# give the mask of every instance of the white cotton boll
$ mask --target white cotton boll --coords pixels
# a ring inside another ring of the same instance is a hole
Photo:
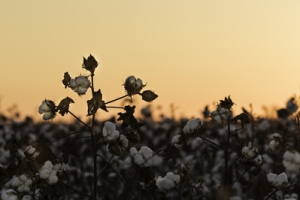
[[[24,195],[22,198],[22,200],[32,200],[32,197],[29,195]]]
[[[142,86],[143,84],[141,79],[138,78],[135,82],[137,88],[143,87]]]
[[[164,190],[168,190],[172,189],[175,185],[174,181],[167,178],[163,178],[159,177],[156,180],[156,185],[158,188],[158,189],[163,191]]]
[[[81,95],[86,93],[87,89],[87,88],[80,86],[79,86],[76,91],[77,93]]]
[[[243,146],[242,152],[244,155],[248,154],[249,150],[249,149],[246,145],[244,148]]]
[[[172,139],[172,144],[175,144],[179,142],[180,140],[181,135],[179,134],[175,134]]]
[[[39,174],[40,178],[43,179],[47,179],[50,175],[50,170],[46,169],[44,169],[40,171]]]
[[[257,156],[257,157],[253,159],[254,163],[257,165],[261,165],[263,162],[262,156],[260,155]]]
[[[77,83],[76,83],[75,79],[71,79],[70,82],[70,86],[72,90],[73,88],[73,90],[77,87]]]
[[[143,146],[140,150],[139,152],[145,159],[146,160],[150,159],[152,157],[153,153],[153,152],[149,147],[145,146]]]
[[[294,155],[294,162],[297,162],[295,163],[300,164],[300,154],[297,152],[295,152]]]
[[[196,130],[202,127],[203,123],[201,119],[200,118],[196,118],[196,119],[189,120],[185,127],[184,126],[183,132],[187,134],[190,133],[191,133]]]
[[[23,191],[24,193],[24,185],[19,185],[17,189],[18,191],[22,193]]]
[[[177,174],[172,173],[174,172],[169,172],[166,174],[166,178],[168,178],[172,180],[177,184],[180,182],[180,176]]]
[[[120,137],[121,146],[125,148],[129,147],[128,146],[128,142],[129,142],[127,138],[125,138],[127,137],[121,134]]]
[[[25,183],[25,185],[30,186],[32,184],[32,180],[31,179],[27,179]]]
[[[32,154],[37,150],[31,146],[27,146],[29,147],[25,147],[27,148],[23,151],[29,154]]]
[[[137,81],[136,80],[135,76],[130,76],[125,80],[132,84],[133,84]]]
[[[264,119],[258,126],[258,129],[263,130],[263,131],[269,129],[271,126],[268,120]]]
[[[136,148],[135,147],[131,147],[130,150],[130,155],[133,156],[138,153]]]
[[[1,196],[2,200],[18,200],[18,198],[16,194],[16,191],[12,189],[8,189],[6,190],[2,190],[1,192]]]
[[[12,181],[11,183],[12,187],[17,187],[22,184],[24,183],[18,178],[20,177],[16,176],[13,176]]]
[[[22,182],[26,182],[28,180],[28,176],[24,174],[23,174],[20,176],[19,177]]]
[[[51,160],[50,162],[49,160],[45,162],[43,166],[44,169],[52,170],[53,166]]]
[[[277,176],[277,174],[272,173],[268,173],[267,175],[267,179],[269,183],[273,185],[275,183]]]
[[[141,165],[145,163],[145,161],[142,155],[140,154],[135,154],[134,159],[134,161],[137,165]]]
[[[298,195],[296,193],[292,193],[291,196],[293,198],[294,198],[298,199]]]
[[[51,112],[45,112],[43,115],[43,119],[46,120],[48,120],[52,118],[53,117],[53,113]]]
[[[50,111],[50,107],[47,105],[47,101],[45,99],[39,107],[38,111],[41,115],[42,114],[45,112],[46,112]]]
[[[163,160],[163,158],[157,155],[155,155],[151,158],[152,162],[152,166],[160,166],[162,164]]]
[[[282,173],[277,176],[277,182],[276,187],[282,187],[288,184],[288,178],[285,172]]]
[[[48,180],[49,185],[50,184],[54,184],[58,182],[58,177],[56,176],[50,176]]]
[[[197,148],[202,144],[203,140],[200,138],[198,137],[192,140],[191,141],[191,147],[193,150]]]
[[[269,146],[273,151],[277,149],[276,148],[280,145],[278,141],[277,143],[275,140],[271,140],[273,141],[270,141]]]
[[[75,78],[77,85],[79,85],[83,87],[88,88],[90,86],[90,82],[87,77],[83,76],[78,76],[80,77],[76,77],[76,80]]]
[[[30,157],[35,158],[38,156],[39,156],[40,152],[36,152]]]
[[[56,163],[53,167],[53,170],[58,171],[60,170],[62,165],[59,163],[57,165]]]
[[[284,200],[299,200],[296,198],[291,198],[293,197],[289,198],[284,198]]]
[[[284,160],[289,161],[293,161],[294,159],[294,153],[290,151],[286,151],[283,156]]]

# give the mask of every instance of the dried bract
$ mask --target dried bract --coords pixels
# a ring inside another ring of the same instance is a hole
[[[91,55],[86,59],[87,58],[83,58],[83,63],[82,67],[89,71],[93,74],[98,65],[98,63],[95,58]]]

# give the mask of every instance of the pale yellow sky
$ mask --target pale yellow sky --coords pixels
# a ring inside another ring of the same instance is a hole
[[[69,89],[65,89],[61,82],[64,72],[68,71],[72,77],[88,73],[81,68],[83,56],[87,57],[91,53],[98,60],[100,65],[96,72],[95,80],[96,88],[101,88],[105,102],[123,95],[124,91],[121,85],[128,75],[133,75],[148,83],[146,89],[154,90],[159,96],[153,103],[154,106],[161,105],[165,107],[165,113],[169,116],[169,106],[172,102],[179,107],[178,115],[185,113],[187,117],[200,116],[199,111],[208,103],[213,110],[213,103],[229,95],[237,103],[236,112],[240,111],[241,106],[248,107],[249,103],[253,104],[256,113],[262,113],[261,105],[282,107],[293,94],[299,95],[300,76],[300,38],[300,0],[287,1],[277,0],[226,0],[190,0],[186,1],[172,0],[122,0],[82,1],[78,0],[60,1],[0,1],[0,55],[1,77],[0,82],[1,112],[16,102],[23,115],[33,115],[40,118],[36,110],[44,98],[51,99],[58,103],[63,98],[68,96],[74,99],[76,103],[70,107],[77,114],[85,117],[86,111],[85,103],[90,96],[79,97]],[[116,114],[120,109],[110,112]],[[145,104],[139,103],[137,108]]]

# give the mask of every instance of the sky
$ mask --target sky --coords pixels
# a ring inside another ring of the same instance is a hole
[[[39,121],[42,117],[37,111],[40,104],[46,98],[57,103],[67,96],[76,102],[69,107],[73,113],[83,118],[87,115],[86,101],[91,98],[90,93],[80,97],[69,88],[65,89],[62,83],[63,75],[66,71],[73,77],[90,74],[82,66],[83,58],[92,54],[99,63],[95,76],[95,89],[101,89],[104,101],[108,101],[124,95],[125,91],[122,85],[127,77],[131,75],[141,79],[147,84],[144,90],[153,90],[159,97],[150,104],[157,114],[171,115],[170,105],[174,104],[176,109],[175,114],[179,117],[202,117],[201,110],[207,105],[213,110],[219,100],[229,95],[236,104],[234,110],[238,114],[242,106],[248,108],[252,103],[254,112],[261,116],[264,112],[261,106],[266,106],[271,109],[284,107],[288,99],[294,95],[298,98],[300,86],[300,38],[300,1],[296,0],[283,1],[279,0],[190,0],[186,1],[176,0],[111,0],[87,1],[75,0],[53,1],[10,1],[0,0],[0,65],[1,69],[0,88],[0,112],[5,112],[15,104],[23,117],[28,115]],[[109,115],[116,115],[121,109],[110,109],[108,114],[101,111],[97,116],[101,119]],[[141,101],[139,96],[134,96],[137,112],[148,104]],[[72,116],[58,117],[56,121],[67,119]],[[111,104],[111,106],[120,106],[122,101]],[[157,106],[164,109],[157,110]]]

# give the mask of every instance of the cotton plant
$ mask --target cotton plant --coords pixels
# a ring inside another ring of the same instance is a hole
[[[258,153],[258,148],[250,142],[246,142],[248,143],[245,143],[242,149],[242,155],[241,162],[244,163],[249,164],[253,164],[257,166],[259,166],[263,164],[263,160],[262,156]]]
[[[144,124],[139,122],[134,116],[135,106],[128,105],[123,107],[117,106],[108,106],[109,104],[127,97],[131,99],[135,96],[141,96],[142,100],[147,102],[151,102],[159,96],[151,90],[143,90],[146,86],[142,79],[133,75],[127,76],[123,85],[125,91],[125,95],[109,101],[104,101],[101,89],[95,89],[95,72],[98,66],[98,61],[91,55],[83,60],[82,68],[87,71],[85,74],[74,77],[67,72],[64,73],[62,83],[66,89],[69,88],[78,96],[82,96],[91,94],[91,98],[87,99],[87,117],[91,117],[90,123],[85,123],[70,110],[71,104],[76,103],[72,98],[66,97],[58,103],[46,98],[39,107],[38,111],[43,117],[43,121],[52,120],[56,117],[58,113],[62,116],[70,114],[83,125],[90,134],[91,143],[90,148],[92,157],[94,182],[92,182],[93,190],[91,196],[96,200],[98,193],[96,189],[98,184],[98,163],[98,159],[101,159],[108,163],[103,156],[97,153],[101,145],[106,145],[107,152],[115,156],[122,156],[123,151],[128,150],[139,142],[137,131]],[[62,165],[53,165],[54,158],[45,161],[39,171],[39,176],[49,184],[54,186],[58,181],[58,175],[62,172],[67,170],[67,166]],[[114,123],[108,121],[104,122],[99,134],[96,122],[96,114],[101,110],[109,113],[109,109],[122,109],[126,112],[118,112],[119,117],[117,121],[123,121],[121,128],[117,130]],[[141,165],[145,166],[156,165],[160,162],[160,158],[156,156],[152,158],[152,150],[145,147],[138,152],[134,160]],[[25,149],[25,154],[28,159],[36,165],[41,165],[40,160],[40,153],[35,147],[29,146]],[[68,163],[70,155],[76,156],[76,150],[70,142],[64,151],[62,157],[64,163]],[[133,130],[128,132],[125,128],[130,128]]]

